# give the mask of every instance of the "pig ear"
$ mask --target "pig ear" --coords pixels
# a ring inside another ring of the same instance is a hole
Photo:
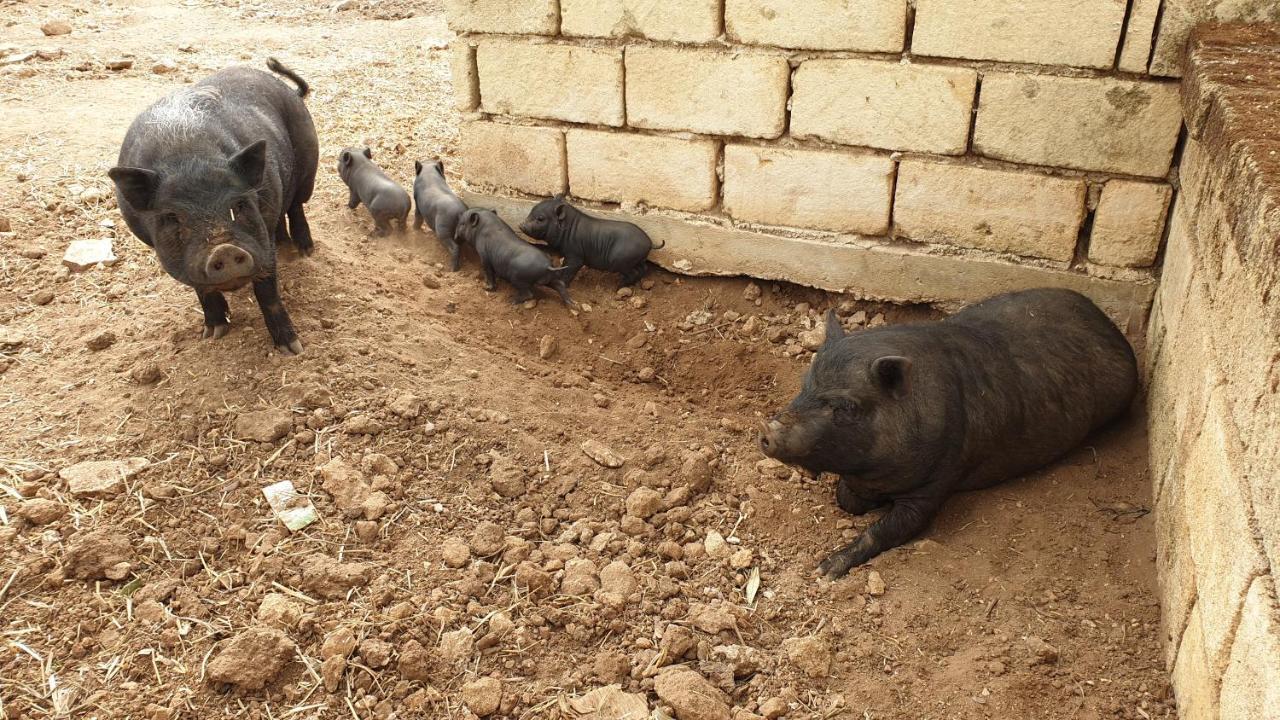
[[[908,358],[900,356],[882,356],[873,361],[870,367],[870,374],[872,379],[881,389],[895,397],[901,397],[909,390],[912,361]]]
[[[562,202],[565,200],[566,194],[562,192],[562,193],[555,194],[554,199]]]
[[[352,157],[349,151],[343,150],[340,156],[340,161],[343,166],[351,165]]]
[[[155,197],[156,190],[159,184],[159,174],[147,169],[128,167],[114,167],[109,170],[108,174],[115,184],[120,193],[132,208],[137,210],[146,211],[152,208]]]
[[[420,175],[423,168],[421,161],[415,160],[415,176]]]
[[[844,338],[845,334],[839,318],[833,310],[828,310],[825,319],[825,338],[823,344],[823,348],[832,346],[840,340]]]
[[[254,187],[261,184],[264,176],[266,159],[266,144],[264,140],[259,140],[241,150],[228,161],[229,168],[248,185]]]
[[[444,162],[437,160],[434,165],[438,173],[442,176],[444,175]]]
[[[478,226],[480,218],[479,212],[473,212],[470,216],[468,222],[472,227]]]
[[[363,152],[364,156],[369,159],[372,159],[372,153],[370,148],[366,147]]]
[[[564,204],[560,204],[555,207],[554,214],[557,220],[564,220],[566,213],[566,207]]]

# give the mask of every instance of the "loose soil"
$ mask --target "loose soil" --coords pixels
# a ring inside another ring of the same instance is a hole
[[[798,287],[655,274],[631,295],[615,293],[615,279],[586,271],[572,290],[584,307],[574,314],[547,296],[530,309],[483,291],[473,259],[457,275],[443,271],[444,254],[428,234],[374,241],[365,211],[349,212],[333,164],[341,146],[365,144],[407,186],[415,159],[443,157],[453,176],[456,141],[442,9],[412,0],[360,1],[339,13],[318,2],[7,2],[0,3],[4,45],[59,51],[0,67],[0,230],[0,363],[0,717],[191,718],[575,717],[573,698],[614,682],[662,717],[857,718],[1171,718],[1158,630],[1143,421],[1135,416],[1052,468],[987,491],[954,497],[924,539],[888,553],[833,585],[814,578],[815,562],[872,520],[845,516],[833,505],[832,484],[765,461],[754,447],[754,427],[795,393],[809,356],[800,339],[839,298]],[[236,61],[258,64],[276,54],[313,84],[309,104],[321,136],[322,174],[308,211],[319,250],[309,259],[283,253],[283,294],[307,350],[299,359],[276,356],[249,294],[233,295],[231,335],[203,342],[194,293],[163,275],[150,250],[126,232],[106,176],[130,119],[157,96]],[[261,488],[288,479],[314,502],[321,520],[292,534],[273,516]],[[79,461],[137,458],[150,465],[76,496],[60,472]],[[71,239],[114,237],[117,264],[72,274],[60,262]],[[846,324],[920,321],[934,311],[844,301]],[[626,460],[607,469],[581,449],[589,442]],[[39,26],[61,17],[71,34],[45,38]],[[151,71],[165,57],[176,71]]]

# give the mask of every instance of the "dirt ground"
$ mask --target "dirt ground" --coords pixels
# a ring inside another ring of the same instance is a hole
[[[871,521],[838,512],[829,479],[810,479],[761,458],[753,429],[795,393],[808,358],[799,336],[841,298],[796,287],[656,274],[630,297],[615,294],[614,279],[587,271],[575,286],[578,314],[547,298],[530,310],[483,291],[473,260],[458,275],[442,271],[443,253],[429,235],[374,241],[365,212],[349,212],[333,163],[341,146],[364,144],[407,186],[415,159],[443,157],[452,171],[456,140],[445,49],[450,38],[439,6],[407,0],[361,1],[338,13],[317,2],[18,2],[0,1],[0,45],[15,45],[5,57],[47,51],[0,69],[0,280],[0,718],[248,718],[577,717],[585,692],[614,683],[662,718],[841,718],[1172,718],[1159,641],[1143,423],[1136,416],[1055,467],[1013,483],[953,499],[924,540],[887,553],[833,585],[814,578],[816,561]],[[318,253],[282,259],[283,294],[307,351],[299,359],[276,356],[249,293],[232,295],[233,332],[219,341],[201,341],[199,305],[123,227],[105,173],[133,116],[161,94],[234,62],[261,62],[278,55],[313,85],[309,105],[321,136],[322,172],[309,212]],[[295,534],[283,529],[262,496],[263,486],[289,479],[313,500],[321,520]],[[133,458],[149,465],[116,485],[75,496],[60,472],[81,461]],[[117,264],[70,274],[60,259],[71,239],[114,237]],[[843,302],[846,324],[918,321],[934,311]],[[583,452],[591,441],[626,462],[608,469]],[[41,24],[66,19],[72,33],[45,38]]]

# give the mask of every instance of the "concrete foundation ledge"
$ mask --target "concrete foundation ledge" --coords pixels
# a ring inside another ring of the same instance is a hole
[[[785,281],[878,301],[963,305],[1003,292],[1046,286],[1071,288],[1091,298],[1135,341],[1142,338],[1155,287],[1154,279],[1136,272],[1133,280],[1100,278],[1072,270],[1011,262],[975,252],[955,251],[937,255],[903,244],[866,239],[850,243],[838,243],[810,237],[795,237],[740,229],[657,214],[637,215],[582,206],[593,215],[632,222],[645,230],[656,243],[666,245],[652,253],[651,259],[666,270],[693,276],[748,276],[768,280]],[[461,196],[468,206],[493,209],[514,228],[525,218],[534,200],[465,192]]]

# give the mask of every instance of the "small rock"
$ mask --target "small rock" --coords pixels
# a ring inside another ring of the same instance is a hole
[[[551,358],[555,353],[557,348],[557,344],[553,335],[545,335],[540,339],[539,346],[539,357],[544,360]]]
[[[712,530],[708,532],[704,541],[704,547],[708,556],[714,558],[722,558],[727,557],[731,554],[731,549],[723,536],[717,530]]]
[[[691,630],[680,625],[668,624],[665,629],[659,644],[659,649],[666,655],[666,664],[673,664],[679,662],[691,650],[697,646],[698,640]]]
[[[800,332],[798,338],[802,347],[807,350],[812,351],[818,350],[822,345],[825,339],[825,325],[819,325],[811,330]]]
[[[575,558],[567,561],[565,565],[564,575],[561,582],[560,592],[567,595],[579,596],[593,594],[600,586],[596,564],[589,559]]]
[[[756,283],[751,282],[744,288],[743,295],[743,299],[749,302],[753,302],[761,297],[762,294],[761,289]]]
[[[379,531],[379,527],[377,521],[367,520],[355,521],[354,528],[357,537],[362,543],[369,544],[377,543]],[[375,501],[373,497],[365,502]]]
[[[586,455],[599,464],[608,468],[619,468],[624,464],[625,460],[609,448],[596,440],[587,440],[580,445],[581,449]]]
[[[642,485],[630,493],[625,502],[626,513],[639,518],[647,519],[663,508],[663,496],[655,490]]]
[[[334,457],[318,470],[322,480],[321,487],[333,497],[334,502],[340,510],[349,517],[358,517],[364,514],[364,503],[369,497],[371,490],[364,480],[363,474],[340,458]]]
[[[1025,641],[1032,654],[1032,665],[1039,664],[1049,664],[1056,663],[1059,657],[1059,653],[1058,649],[1050,645],[1042,639],[1036,636],[1028,636]]]
[[[132,68],[134,61],[128,58],[120,58],[105,62],[105,66],[108,70],[117,71],[122,71]]]
[[[402,678],[412,681],[429,682],[433,673],[436,658],[431,652],[416,640],[411,639],[401,645],[398,656],[397,668]]]
[[[328,657],[321,664],[320,674],[325,688],[328,692],[336,692],[340,685],[347,666],[346,655]]]
[[[505,542],[505,535],[501,527],[491,522],[481,522],[475,529],[470,546],[473,553],[479,557],[488,557],[494,555],[503,549]]]
[[[608,605],[619,606],[624,605],[637,590],[637,582],[629,565],[623,561],[617,560],[605,566],[600,572],[601,589],[597,594],[597,599]]]
[[[69,545],[64,557],[64,571],[66,576],[73,579],[96,580],[102,579],[121,580],[127,577],[132,568],[129,561],[133,553],[133,544],[122,534],[105,529],[99,529],[93,531],[77,533]]]
[[[615,649],[603,649],[595,658],[593,665],[594,675],[598,681],[610,684],[624,682],[630,673],[630,662],[626,655]]]
[[[470,548],[463,542],[456,538],[447,538],[441,546],[441,557],[443,562],[447,567],[454,568],[460,568],[465,566],[470,560]]]
[[[440,279],[433,273],[429,272],[424,272],[422,279],[422,284],[429,289],[439,289],[441,285]]]
[[[270,593],[264,597],[259,605],[256,617],[265,624],[288,628],[295,627],[301,619],[303,612],[301,605],[282,593]]]
[[[302,561],[301,570],[303,588],[326,599],[341,599],[353,588],[366,585],[373,579],[373,568],[366,564],[355,562],[339,562],[327,556],[321,555],[311,555]]]
[[[261,410],[242,413],[237,416],[233,426],[233,434],[237,439],[261,442],[274,442],[282,438],[292,430],[293,416],[288,410],[270,408]]]
[[[442,634],[440,640],[440,656],[451,665],[457,667],[462,667],[470,661],[474,646],[474,634],[471,629],[464,627],[458,630]]]
[[[887,321],[883,313],[876,313],[867,324],[867,328],[873,328],[885,325]]]
[[[7,216],[0,215],[0,232],[7,233],[12,231],[12,227],[11,222]],[[24,253],[22,257],[28,257]],[[43,258],[43,253],[39,256]]]
[[[648,704],[643,694],[623,692],[618,684],[612,684],[593,690],[580,697],[567,701],[570,707],[576,715],[577,720],[644,720],[650,717]]]
[[[495,493],[504,498],[510,499],[522,496],[526,491],[526,485],[523,472],[508,457],[494,454],[490,469],[490,484]]]
[[[661,700],[672,707],[678,720],[730,720],[731,714],[727,696],[698,673],[682,666],[677,666],[657,676],[653,689]]]
[[[60,59],[65,56],[65,51],[61,48],[41,48],[36,51],[37,56],[40,60],[51,61]],[[6,230],[0,230],[1,231],[8,231]]]
[[[422,399],[411,393],[406,392],[396,396],[388,405],[388,409],[394,414],[402,418],[411,419],[418,418],[421,412]]]
[[[155,63],[151,69],[152,73],[157,74],[168,74],[174,72],[178,69],[178,65],[176,61],[170,58],[162,58]]]
[[[751,550],[746,548],[738,548],[730,557],[729,562],[731,568],[740,570],[745,569],[751,566],[753,561],[753,555]]]
[[[463,702],[470,711],[480,717],[486,717],[495,713],[501,704],[502,694],[502,686],[500,681],[490,677],[486,677],[464,684],[461,690],[461,695]]]
[[[700,603],[694,603],[689,606],[688,616],[690,624],[703,632],[714,635],[724,631],[736,629],[737,625],[736,618],[728,608],[722,605],[713,606]]]
[[[348,434],[359,435],[375,435],[381,432],[382,428],[376,420],[368,415],[362,415],[349,416],[343,423],[341,427],[344,432]]]
[[[748,676],[759,671],[763,663],[760,651],[752,647],[744,645],[719,645],[712,648],[712,658],[727,665],[732,669],[734,676],[739,678]]]
[[[789,709],[787,703],[782,698],[776,697],[771,697],[759,706],[760,714],[769,720],[785,717]]]
[[[637,373],[637,380],[643,383],[648,383],[653,381],[656,377],[656,371],[653,367],[645,366],[640,369]]]
[[[245,690],[258,690],[274,680],[295,655],[297,646],[281,630],[270,628],[252,628],[239,634],[229,641],[208,665],[208,677],[211,682],[230,684]]]
[[[392,646],[383,640],[371,638],[361,642],[359,646],[359,653],[361,658],[368,667],[375,669],[383,668],[390,663],[393,650]]]
[[[131,371],[131,376],[135,382],[141,385],[149,385],[157,382],[164,376],[160,367],[156,362],[147,361],[136,365]]]
[[[65,516],[68,511],[65,506],[55,501],[41,498],[33,498],[19,502],[16,513],[34,525],[45,525]]]
[[[106,330],[98,333],[89,338],[85,343],[86,347],[91,351],[97,352],[104,350],[114,344],[117,340],[116,336],[111,330]]]
[[[124,481],[148,466],[150,462],[144,457],[131,457],[120,460],[85,461],[60,470],[59,477],[67,482],[70,493],[76,497],[112,497],[124,491]]]
[[[517,585],[525,588],[527,592],[533,595],[543,595],[551,589],[553,579],[551,575],[528,560],[517,564],[514,575]]]
[[[40,290],[33,294],[30,299],[31,303],[38,306],[42,306],[50,304],[55,296],[53,292],[48,290]]]
[[[336,13],[350,10],[356,6],[356,0],[340,0],[333,4],[330,9],[331,13]]]
[[[707,458],[700,453],[695,453],[690,455],[684,460],[681,470],[681,475],[692,491],[696,493],[704,492],[711,488],[713,471]]]
[[[70,34],[72,31],[72,27],[69,22],[60,19],[56,19],[45,22],[41,27],[43,34],[47,36],[58,36]]]
[[[868,575],[866,582],[866,589],[868,594],[874,597],[882,596],[886,590],[886,585],[881,575],[876,570],[871,570]]]
[[[792,664],[811,678],[823,678],[829,675],[833,658],[831,649],[825,640],[817,636],[805,636],[784,640],[783,648]]]
[[[10,327],[0,327],[0,348],[17,348],[23,346],[26,341],[26,337],[19,331]]]
[[[320,657],[326,660],[333,657],[345,657],[351,653],[358,644],[353,630],[347,626],[328,633],[325,637],[320,650]]]

